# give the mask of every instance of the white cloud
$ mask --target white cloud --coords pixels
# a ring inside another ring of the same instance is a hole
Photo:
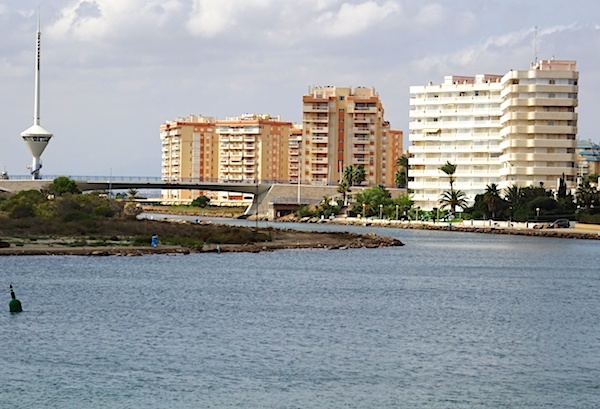
[[[334,37],[343,37],[357,34],[364,31],[382,21],[392,14],[400,11],[400,7],[398,3],[393,1],[388,1],[381,5],[372,0],[358,4],[343,3],[337,12],[327,12],[323,14],[316,19],[317,25],[322,26],[324,34]]]
[[[439,4],[435,3],[426,5],[420,9],[416,16],[410,21],[413,26],[420,26],[426,30],[441,23],[444,19],[446,13],[443,6]]]
[[[120,0],[76,0],[61,9],[59,19],[48,28],[48,34],[59,39],[72,38],[84,42],[88,42],[113,38],[117,38],[123,33],[129,33],[139,31],[148,31],[149,29],[163,27],[171,16],[181,10],[182,6],[180,0],[130,0],[126,1]]]
[[[217,1],[213,0],[193,0],[192,15],[186,24],[189,31],[194,35],[205,37],[212,37],[221,33],[237,25],[244,16],[246,11],[259,9],[266,10],[273,2],[270,0],[222,0]]]

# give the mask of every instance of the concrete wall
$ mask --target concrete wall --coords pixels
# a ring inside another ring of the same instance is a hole
[[[17,193],[23,190],[41,190],[53,182],[50,180],[0,180],[0,191],[3,191],[13,193]]]

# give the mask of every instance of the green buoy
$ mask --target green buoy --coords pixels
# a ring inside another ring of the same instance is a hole
[[[9,306],[10,312],[22,312],[22,308],[21,303],[18,299],[17,300],[12,285],[10,285],[11,301],[9,302]]]

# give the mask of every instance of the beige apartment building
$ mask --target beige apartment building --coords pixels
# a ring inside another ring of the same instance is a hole
[[[439,169],[446,161],[457,165],[454,188],[463,191],[472,203],[476,194],[483,193],[487,185],[495,183],[502,189],[512,185],[529,186],[543,184],[547,188],[556,189],[558,179],[564,174],[568,189],[575,189],[577,115],[575,111],[577,104],[577,73],[574,61],[556,60],[544,60],[523,71],[511,71],[505,75],[447,76],[443,84],[411,87],[410,133],[409,162],[411,167],[409,187],[414,193],[415,205],[427,210],[437,207],[440,195],[449,188],[448,177]]]
[[[364,165],[367,185],[384,183],[389,185],[393,184],[396,157],[388,157],[402,151],[402,132],[389,130],[389,124],[384,119],[384,108],[374,88],[359,87],[355,88],[325,86],[327,87],[311,87],[307,94],[303,96],[303,112],[302,123],[303,127],[301,159],[300,168],[302,183],[315,184],[337,184],[342,180],[344,167]]]
[[[559,179],[564,175],[567,189],[576,189],[577,164],[577,114],[575,110],[578,104],[578,80],[579,74],[576,70],[576,62],[565,60],[542,60],[527,71],[511,71],[502,78],[502,116],[500,121],[502,126],[500,133],[502,140],[500,146],[502,153],[500,159],[502,163],[499,186],[503,188],[513,185],[523,186],[543,184],[546,188],[557,189]]]
[[[290,141],[293,126],[291,122],[282,121],[267,114],[245,114],[239,117],[234,117],[218,120],[212,117],[192,116],[167,122],[161,125],[162,157],[162,180],[174,182],[198,181],[252,183],[263,181],[274,183],[290,183],[291,156]],[[245,195],[235,192],[212,192],[177,190],[163,190],[161,196],[163,201],[169,203],[188,203],[201,194],[206,194],[215,203],[226,203],[247,202],[252,200],[252,195]]]
[[[300,174],[301,158],[301,150],[303,129],[301,124],[294,124],[291,130],[289,146],[289,171],[290,183],[295,184],[299,183]]]
[[[162,147],[161,176],[164,181],[171,182],[186,182],[215,181],[218,173],[219,159],[218,151],[219,145],[218,136],[215,132],[215,118],[198,115],[192,115],[163,123],[160,127],[160,135]],[[202,193],[201,191],[179,190],[162,190],[161,199],[167,203],[188,203]]]

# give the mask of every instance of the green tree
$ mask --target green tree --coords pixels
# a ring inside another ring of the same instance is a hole
[[[407,182],[408,178],[407,177],[404,169],[399,169],[395,172],[394,179],[394,180],[396,187],[403,188],[407,186]]]
[[[132,188],[131,187],[128,191],[129,199],[132,200],[136,199],[139,192],[138,189]]]
[[[351,165],[349,165],[344,168],[343,173],[343,181],[349,186],[353,186],[354,176],[354,167]]]
[[[468,207],[468,201],[465,193],[460,190],[455,190],[453,189],[444,191],[440,197],[439,201],[441,210],[448,208],[450,208],[452,215],[456,214],[456,208],[459,207],[462,211]]]
[[[377,185],[366,189],[356,195],[356,200],[351,211],[356,214],[362,213],[363,209],[364,209],[366,217],[378,215],[380,207],[380,204],[382,208],[392,204],[391,193],[382,185]]]
[[[439,167],[439,171],[440,170],[446,174],[449,180],[450,188],[450,190],[453,190],[453,186],[455,179],[454,175],[458,166],[455,164],[453,164],[448,161],[443,165]]]
[[[414,201],[409,194],[402,194],[392,200],[390,206],[390,210],[395,212],[395,207],[398,206],[398,212],[403,215],[409,213],[412,208]],[[387,215],[391,218],[390,214]]]
[[[211,199],[204,195],[202,195],[198,197],[191,202],[191,206],[204,208],[208,206]]]
[[[4,211],[13,219],[33,217],[36,215],[38,206],[41,203],[47,200],[44,194],[37,190],[28,190],[26,191],[22,191],[2,202],[0,210]]]
[[[576,195],[576,201],[580,208],[587,209],[600,205],[600,196],[596,188],[597,187],[592,186],[589,180],[584,180],[581,185],[577,188]]]
[[[496,218],[496,213],[502,208],[503,200],[500,194],[498,187],[495,183],[486,186],[486,189],[484,195],[484,200],[486,204],[488,210],[492,218]]]
[[[343,181],[338,184],[337,193],[338,193],[342,194],[342,198],[344,205],[347,205],[347,200],[346,202],[347,194],[347,193],[351,191],[350,187],[346,181]]]
[[[76,181],[64,176],[61,176],[54,179],[53,182],[49,185],[48,190],[50,193],[56,196],[61,196],[68,193],[73,194],[77,194],[81,193],[77,185]]]
[[[396,172],[395,178],[396,184],[400,187],[406,187],[408,183],[409,179],[409,159],[407,155],[402,155],[396,159],[396,167],[400,168]]]
[[[355,167],[354,166],[353,175],[353,181],[355,185],[361,185],[366,179],[366,173],[363,165],[362,164]]]

